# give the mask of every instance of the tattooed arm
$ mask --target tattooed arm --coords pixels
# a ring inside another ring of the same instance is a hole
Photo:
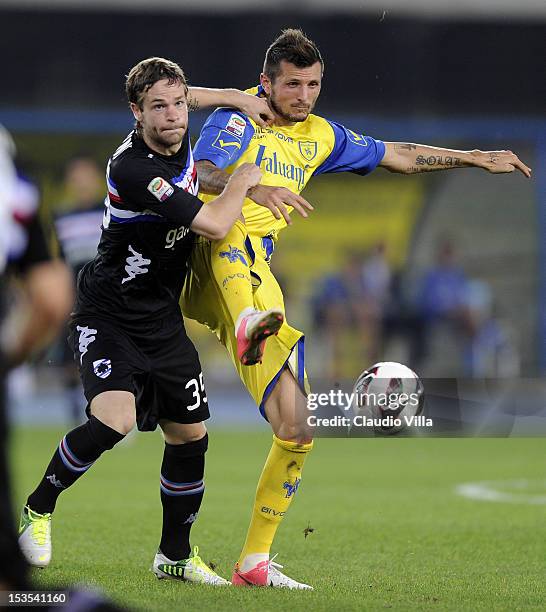
[[[512,151],[482,151],[478,150],[464,151],[446,149],[425,145],[409,143],[385,142],[386,149],[385,156],[379,165],[393,172],[407,174],[444,170],[466,167],[478,167],[493,173],[509,173],[517,169],[530,179],[531,171]]]
[[[217,195],[221,193],[227,184],[230,176],[226,171],[218,167],[208,160],[200,160],[196,162],[196,167],[198,175],[200,191],[207,194]]]
[[[217,89],[202,87],[189,87],[187,97],[188,111],[194,111],[206,107],[217,107],[222,106],[235,108],[247,115],[257,124],[262,127],[266,127],[273,120],[273,116],[265,98],[263,98],[248,94],[236,89]]]

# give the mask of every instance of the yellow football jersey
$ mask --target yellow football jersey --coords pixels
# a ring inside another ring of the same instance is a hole
[[[220,108],[207,119],[194,150],[194,160],[208,160],[231,174],[239,165],[250,162],[259,166],[263,173],[261,184],[285,187],[299,194],[312,176],[327,173],[350,171],[363,175],[372,171],[380,162],[384,155],[385,147],[383,142],[350,130],[337,123],[312,114],[304,121],[288,126],[275,126],[261,128],[243,114],[230,109]],[[248,233],[255,236],[272,236],[275,240],[279,231],[287,226],[284,219],[277,220],[269,210],[247,198],[244,203],[243,214]],[[203,201],[209,201],[216,196],[200,194]],[[254,94],[261,93],[261,88],[246,90]]]

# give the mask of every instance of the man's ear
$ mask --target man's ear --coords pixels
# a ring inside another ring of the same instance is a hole
[[[136,121],[140,122],[142,119],[142,111],[138,105],[138,104],[131,102],[130,104],[130,108]]]
[[[265,92],[268,96],[271,94],[271,90],[272,84],[270,79],[265,73],[261,73],[260,76],[260,83],[262,86]]]

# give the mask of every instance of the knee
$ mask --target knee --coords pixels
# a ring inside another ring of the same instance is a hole
[[[171,421],[163,421],[159,423],[166,443],[170,445],[181,445],[199,441],[207,435],[207,431],[204,423],[185,424],[175,423]]]
[[[136,415],[132,412],[128,410],[103,418],[98,419],[112,429],[125,436],[133,430],[136,424]]]
[[[114,391],[101,394],[92,400],[91,405],[91,414],[97,418],[100,422],[121,434],[125,435],[131,432],[135,426],[136,422],[136,411],[134,403],[134,397],[131,393]]]

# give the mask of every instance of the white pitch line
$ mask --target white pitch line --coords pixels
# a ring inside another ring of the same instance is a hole
[[[546,495],[525,493],[531,486],[535,487],[539,484],[546,492],[546,481],[536,481],[521,479],[510,481],[487,481],[472,483],[463,483],[455,487],[455,492],[464,497],[481,501],[511,503],[533,505],[546,505]],[[514,491],[506,491],[506,489],[511,489]]]

